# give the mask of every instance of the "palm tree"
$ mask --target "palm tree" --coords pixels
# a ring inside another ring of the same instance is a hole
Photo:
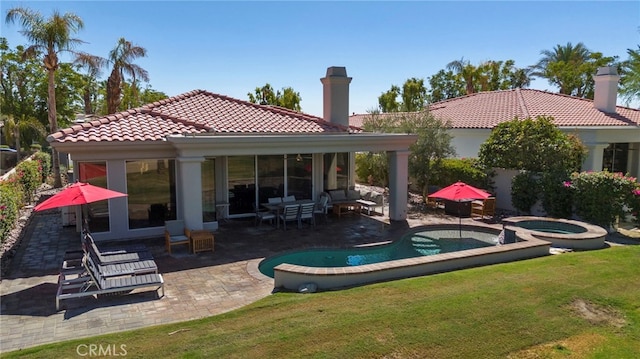
[[[581,88],[583,84],[581,84],[576,74],[577,70],[581,65],[590,61],[591,51],[581,42],[574,46],[569,42],[564,46],[560,45],[556,45],[553,50],[545,50],[541,51],[542,58],[533,67],[534,71],[532,75],[548,79],[549,83],[553,84],[559,87],[559,93],[563,94],[572,95],[575,90]]]
[[[627,103],[627,106],[633,99],[640,99],[640,45],[637,50],[627,49],[627,51],[629,58],[621,64],[621,89],[620,93]]]
[[[466,85],[466,94],[469,95],[475,93],[475,83],[479,80],[478,75],[478,68],[470,64],[470,62],[461,58],[460,60],[456,60],[449,63],[446,67],[449,70],[451,70],[460,75],[463,79]]]
[[[132,43],[124,38],[120,38],[115,48],[111,50],[107,61],[113,66],[111,73],[107,81],[107,111],[109,114],[117,112],[122,99],[122,84],[125,74],[132,76],[132,87],[136,89],[136,79],[137,77],[145,81],[149,80],[147,71],[141,67],[131,62],[137,58],[146,56],[146,49],[142,47],[133,45]]]
[[[15,142],[15,147],[17,151],[17,162],[20,162],[21,158],[21,134],[27,131],[32,131],[42,138],[46,135],[46,127],[40,123],[37,119],[29,117],[23,117],[18,120],[11,115],[3,116],[5,118],[3,119],[4,125],[6,131],[5,136],[7,143]]]
[[[21,33],[32,44],[24,51],[29,56],[35,56],[40,50],[44,54],[43,63],[48,75],[48,122],[52,133],[57,131],[57,116],[55,94],[55,73],[59,65],[58,53],[70,50],[76,45],[84,42],[70,36],[84,27],[83,20],[73,13],[66,13],[62,15],[56,10],[49,18],[45,18],[38,12],[24,7],[17,7],[9,10],[6,16],[6,23],[13,23],[18,19],[22,27]],[[52,165],[54,173],[54,187],[61,187],[60,166],[57,150],[52,149]]]

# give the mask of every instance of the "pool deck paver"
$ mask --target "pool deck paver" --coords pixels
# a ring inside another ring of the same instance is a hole
[[[0,282],[0,353],[26,348],[42,344],[89,337],[97,335],[201,318],[224,313],[245,306],[269,295],[273,290],[273,279],[259,273],[257,265],[262,258],[289,250],[314,247],[347,247],[384,242],[398,237],[412,227],[435,223],[457,223],[458,218],[440,215],[411,217],[406,221],[389,224],[388,217],[351,214],[339,217],[330,215],[326,223],[320,223],[314,228],[290,228],[286,231],[265,225],[256,228],[251,220],[231,220],[223,224],[215,234],[215,252],[189,254],[186,248],[174,247],[171,257],[164,249],[164,239],[159,237],[143,241],[151,250],[165,281],[165,296],[159,299],[155,291],[141,291],[122,296],[87,297],[63,301],[61,311],[55,310],[55,295],[57,288],[57,277],[65,250],[80,249],[79,236],[74,227],[62,227],[60,212],[54,210],[32,214],[24,231],[22,241],[11,264],[10,271]],[[462,219],[463,223],[478,223],[470,219]]]

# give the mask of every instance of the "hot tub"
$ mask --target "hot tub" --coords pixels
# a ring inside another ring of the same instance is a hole
[[[531,216],[519,216],[502,219],[505,231],[505,241],[509,242],[511,238],[515,237],[515,232],[526,232],[539,239],[548,241],[552,243],[552,247],[575,249],[598,249],[604,247],[607,231],[602,227],[579,221],[573,220]]]

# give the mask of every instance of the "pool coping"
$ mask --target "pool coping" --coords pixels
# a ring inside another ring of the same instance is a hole
[[[391,280],[444,272],[466,268],[514,261],[549,255],[551,243],[537,238],[529,233],[517,230],[516,234],[518,242],[494,246],[466,250],[429,256],[424,256],[383,262],[358,266],[326,268],[310,267],[283,263],[274,268],[274,285],[275,289],[298,290],[303,286],[314,284],[318,290],[338,289]],[[476,225],[442,224],[415,227],[411,230],[418,232],[422,229],[436,230],[440,229],[447,230],[455,229],[480,230],[489,233],[499,234],[501,230],[496,228]]]
[[[502,220],[505,230],[514,231],[527,232],[537,238],[551,242],[553,247],[566,248],[581,250],[585,250],[600,249],[606,246],[605,240],[608,233],[605,229],[599,226],[575,220],[548,217],[526,216],[508,217]],[[586,231],[579,233],[554,233],[539,231],[518,227],[517,223],[528,221],[543,221],[559,223],[563,223],[584,228]]]

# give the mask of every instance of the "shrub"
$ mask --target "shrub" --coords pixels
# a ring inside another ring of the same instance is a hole
[[[19,213],[19,209],[22,205],[21,199],[22,201],[23,196],[20,185],[16,185],[15,180],[9,180],[0,182],[0,243],[4,243],[5,239],[13,227],[17,219]]]
[[[44,183],[50,174],[51,172],[51,155],[45,152],[39,151],[34,154],[33,157],[34,160],[39,162],[41,167],[42,178],[41,182]]]
[[[511,194],[512,205],[519,211],[530,213],[532,207],[538,200],[538,195],[540,191],[540,184],[538,179],[533,172],[528,171],[524,171],[513,177],[512,183]]]
[[[479,167],[476,159],[468,158],[457,159],[455,158],[448,158],[441,160],[440,166],[431,165],[434,170],[433,180],[431,184],[443,187],[447,186],[456,182],[461,181],[473,186],[481,188],[488,188],[488,175]]]
[[[576,212],[576,214],[586,221],[592,223],[608,228],[615,223],[617,218],[625,216],[628,211],[638,207],[637,201],[638,185],[635,178],[625,176],[620,173],[612,173],[605,171],[601,172],[589,172],[573,173],[571,176],[571,182],[567,183],[567,187],[573,190],[573,195]]]
[[[356,169],[355,171],[358,179],[363,182],[384,187],[388,186],[389,181],[388,176],[388,166],[386,153],[376,153],[369,152],[365,153],[356,153],[355,159]]]
[[[547,214],[552,217],[570,219],[573,213],[572,192],[567,190],[565,184],[565,180],[569,178],[569,174],[565,173],[561,171],[543,173],[539,181],[541,194],[542,205]]]
[[[23,191],[23,201],[26,203],[30,203],[36,190],[42,182],[42,176],[41,172],[42,168],[39,161],[23,161],[17,166],[15,175],[16,181],[20,183]]]

